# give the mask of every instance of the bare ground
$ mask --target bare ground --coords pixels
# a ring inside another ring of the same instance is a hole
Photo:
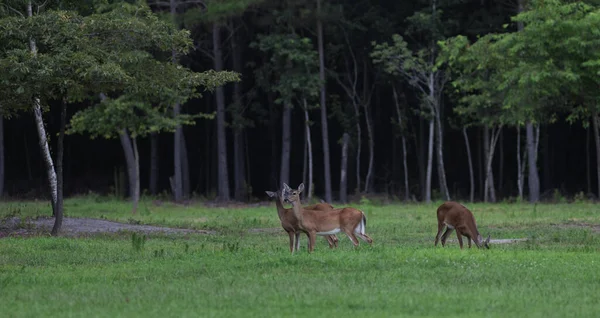
[[[85,218],[64,218],[60,234],[64,236],[79,236],[93,234],[129,232],[136,232],[149,234],[153,233],[172,234],[217,234],[214,231],[183,229],[155,226],[123,223],[99,219]],[[0,237],[15,236],[28,236],[49,233],[54,223],[54,218],[48,217],[41,217],[34,219],[23,219],[15,217],[0,220]]]

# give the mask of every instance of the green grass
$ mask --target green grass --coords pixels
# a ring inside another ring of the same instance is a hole
[[[529,238],[526,242],[491,246],[490,250],[467,249],[460,251],[455,240],[444,248],[432,246],[436,229],[435,211],[437,205],[398,204],[384,206],[358,205],[368,216],[367,233],[376,241],[372,247],[364,244],[355,249],[346,237],[340,235],[340,248],[330,251],[324,239],[318,239],[315,253],[306,253],[306,237],[302,236],[302,252],[292,255],[288,252],[288,236],[283,232],[248,233],[250,228],[279,227],[274,203],[267,207],[245,208],[206,208],[199,204],[183,207],[166,203],[159,207],[145,200],[138,216],[131,216],[129,203],[98,197],[82,197],[67,200],[65,207],[67,216],[103,218],[128,222],[131,218],[140,223],[217,230],[218,235],[150,236],[140,250],[133,247],[131,234],[107,235],[73,239],[62,237],[0,238],[0,317],[56,316],[99,317],[259,317],[292,316],[321,317],[346,315],[376,317],[402,316],[453,317],[595,317],[600,310],[597,294],[600,290],[600,208],[592,203],[531,205],[527,204],[469,204],[483,235],[491,234],[492,238]],[[0,218],[10,215],[29,216],[47,215],[51,212],[47,203],[13,202],[0,204]]]

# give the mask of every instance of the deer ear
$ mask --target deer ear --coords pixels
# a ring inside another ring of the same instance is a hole
[[[487,245],[490,241],[491,236],[490,238],[490,236],[492,235],[488,234],[488,236],[485,242],[486,242]]]
[[[270,197],[274,197],[275,195],[275,193],[271,191],[265,191],[268,196]]]
[[[289,191],[292,189],[285,183],[283,183],[284,191],[285,192]]]
[[[304,185],[302,182],[298,187],[298,191],[301,192],[304,190]]]

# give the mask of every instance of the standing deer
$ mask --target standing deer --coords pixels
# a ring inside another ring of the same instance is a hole
[[[271,192],[273,191],[266,191],[267,195],[276,199],[276,205],[279,218],[282,226],[289,236],[290,246],[290,252],[298,251],[300,246],[300,236],[301,232],[299,228],[298,221],[291,208],[287,209],[283,207],[283,199],[279,191]],[[308,206],[304,209],[323,211],[331,210],[335,208],[327,203],[318,203],[318,204]],[[334,234],[325,236],[330,248],[337,247],[338,245],[338,237]],[[310,247],[310,239],[309,241],[309,249]]]
[[[299,229],[304,232],[309,236],[309,254],[314,250],[316,235],[329,235],[344,232],[356,247],[360,244],[356,237],[357,236],[372,245],[372,240],[365,232],[367,220],[365,214],[361,211],[352,207],[340,208],[322,212],[303,208],[301,207],[299,195],[304,189],[303,183],[300,184],[297,190],[291,189],[288,185],[284,183],[283,197],[285,201],[292,204],[292,210],[298,221]]]
[[[471,240],[473,240],[479,249],[483,246],[489,249],[490,235],[488,235],[487,239],[484,241],[478,230],[473,214],[466,207],[459,203],[451,201],[447,201],[441,205],[437,210],[438,230],[435,241],[435,245],[436,247],[441,236],[442,246],[445,246],[446,240],[453,230],[455,229],[461,250],[463,247],[462,235],[466,236],[468,240],[468,245],[471,249]],[[447,227],[446,231],[442,234],[445,227]]]

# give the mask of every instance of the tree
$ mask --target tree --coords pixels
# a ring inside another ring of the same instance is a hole
[[[309,109],[307,99],[316,97],[320,81],[316,74],[316,64],[317,54],[312,48],[310,39],[299,37],[296,33],[284,34],[259,35],[258,40],[252,46],[271,55],[269,63],[263,67],[267,70],[274,73],[276,80],[270,89],[278,93],[279,97],[276,102],[283,105],[282,138],[282,149],[280,183],[288,183],[290,170],[289,163],[291,152],[291,130],[292,110],[294,102],[300,100],[305,112],[304,118],[307,143],[311,145],[310,134],[310,122],[308,114]],[[312,193],[312,185],[309,181],[308,189],[309,197]],[[311,148],[307,148],[310,158],[312,156]],[[309,167],[310,172],[313,167]]]
[[[415,88],[420,92],[422,102],[426,110],[429,121],[429,146],[425,201],[431,203],[431,182],[434,135],[434,130],[436,135],[436,152],[438,159],[438,173],[440,177],[440,185],[443,196],[446,200],[450,199],[444,172],[441,111],[441,95],[447,79],[442,70],[438,69],[435,64],[436,49],[422,50],[415,54],[409,49],[407,44],[401,36],[396,34],[392,37],[393,44],[384,43],[380,44],[373,43],[374,48],[371,56],[376,64],[380,64],[385,72],[394,76],[402,76]]]

